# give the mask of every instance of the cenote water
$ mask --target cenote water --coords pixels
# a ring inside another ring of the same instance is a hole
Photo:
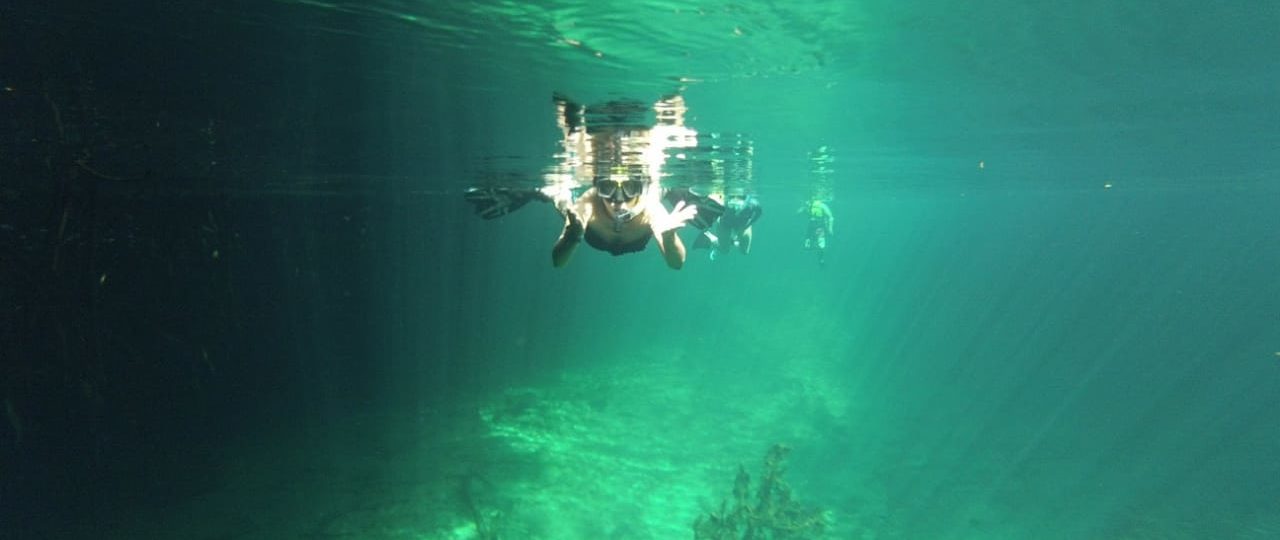
[[[18,539],[796,540],[801,539],[1280,539],[1280,160],[1280,4],[1252,2],[804,2],[293,0],[95,2],[14,0],[0,6],[0,119],[0,537]],[[561,268],[551,262],[567,220],[546,193],[603,194],[600,182],[663,207],[593,228]],[[684,192],[705,219],[716,197],[746,196],[760,205],[749,243],[721,233],[717,250],[693,222],[650,238],[677,210],[658,196]],[[595,247],[635,225],[640,243],[619,256]],[[663,257],[681,243],[684,264]]]

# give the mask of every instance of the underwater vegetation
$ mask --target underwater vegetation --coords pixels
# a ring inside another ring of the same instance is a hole
[[[825,513],[819,509],[807,508],[794,500],[790,486],[783,479],[785,458],[791,449],[781,444],[775,444],[767,451],[760,478],[752,495],[750,474],[740,464],[732,492],[732,507],[729,500],[722,500],[719,510],[699,516],[694,523],[695,540],[805,540],[822,538],[827,524]]]

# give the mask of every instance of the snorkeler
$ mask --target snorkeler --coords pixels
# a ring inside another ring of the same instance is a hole
[[[583,240],[592,247],[616,255],[642,251],[651,237],[657,240],[659,249],[670,268],[682,268],[685,257],[685,247],[675,231],[697,216],[697,207],[684,201],[677,201],[670,212],[663,206],[658,195],[660,188],[640,176],[630,176],[621,168],[616,174],[595,180],[590,188],[575,198],[572,190],[493,188],[474,188],[467,191],[464,197],[473,204],[475,213],[486,220],[502,217],[534,200],[553,202],[566,221],[564,230],[553,248],[553,266],[564,267],[577,246]]]
[[[689,188],[678,188],[667,192],[663,199],[669,204],[675,204],[682,201],[698,207],[698,214],[688,224],[701,231],[693,245],[694,249],[710,249],[709,258],[715,260],[719,254],[727,253],[736,248],[745,255],[750,253],[752,238],[752,227],[762,214],[762,210],[757,198],[739,191],[730,195],[726,202],[722,193],[714,192],[704,196]]]
[[[804,205],[799,211],[808,215],[806,234],[803,244],[805,250],[818,250],[819,265],[825,265],[825,254],[828,238],[833,235],[834,218],[830,208],[827,204],[819,199],[815,198]]]
[[[565,226],[552,251],[552,262],[555,267],[565,267],[579,243],[584,240],[593,248],[616,255],[642,251],[651,238],[655,239],[666,263],[671,269],[680,269],[684,265],[686,250],[676,231],[696,216],[698,207],[678,201],[670,212],[661,204],[660,190],[657,185],[640,175],[630,175],[623,169],[593,181],[592,187],[575,200],[570,197],[570,192],[562,192],[554,198],[556,207],[565,218]]]
[[[719,240],[717,236],[711,229],[718,221],[725,211],[722,194],[715,192],[705,195],[690,187],[679,187],[665,190],[662,199],[670,207],[682,203],[695,206],[698,210],[694,218],[686,224],[700,232],[693,245],[693,249],[706,249],[718,245]]]
[[[685,248],[676,231],[697,216],[698,208],[688,201],[675,201],[670,212],[662,203],[662,190],[658,180],[665,149],[672,147],[696,145],[696,132],[683,126],[683,100],[678,96],[663,98],[652,107],[658,112],[658,126],[649,125],[642,119],[647,107],[640,102],[614,101],[587,109],[558,94],[552,97],[557,109],[557,122],[564,136],[564,164],[559,175],[545,187],[538,189],[522,189],[495,187],[469,189],[465,195],[477,215],[485,219],[496,219],[518,209],[532,200],[550,201],[565,219],[565,226],[552,251],[553,266],[562,267],[568,263],[578,244],[585,240],[591,247],[617,255],[642,251],[651,238],[655,239],[666,264],[673,269],[681,268],[685,260]],[[575,178],[592,178],[590,187],[582,192]]]
[[[718,249],[712,251],[711,255],[714,260],[716,252],[727,253],[736,246],[742,254],[749,254],[751,249],[753,232],[752,225],[762,216],[762,209],[756,196],[739,193],[731,194],[725,205],[724,213],[717,222],[717,231],[719,235]]]

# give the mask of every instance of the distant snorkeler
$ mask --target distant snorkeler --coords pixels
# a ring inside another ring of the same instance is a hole
[[[803,243],[804,250],[817,250],[820,266],[825,266],[828,240],[834,233],[834,217],[830,208],[824,201],[815,197],[808,201],[799,209],[799,213],[807,214],[806,234]]]
[[[660,115],[659,120],[665,131],[657,138],[649,128],[635,120],[637,110],[643,112],[645,107],[637,102],[611,102],[592,108],[603,114],[584,114],[585,108],[556,94],[558,122],[564,132],[566,153],[579,152],[583,159],[572,159],[582,174],[592,177],[590,186],[575,198],[575,186],[562,184],[535,189],[473,188],[464,195],[483,219],[493,219],[506,215],[533,200],[552,202],[565,220],[565,226],[551,252],[554,267],[565,267],[582,240],[595,249],[618,255],[643,251],[651,238],[655,240],[667,266],[675,270],[683,267],[687,250],[676,232],[697,215],[698,207],[686,201],[676,201],[669,211],[662,203],[662,191],[655,168],[661,161],[663,146],[653,140],[678,140],[669,133],[683,127]],[[669,107],[671,103],[683,104],[675,98],[663,98],[654,108]],[[602,126],[586,126],[590,118],[597,118]]]

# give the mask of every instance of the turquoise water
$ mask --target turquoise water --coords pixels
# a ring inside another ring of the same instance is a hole
[[[45,492],[10,521],[15,537],[212,538],[693,539],[695,520],[730,498],[740,464],[758,482],[773,444],[789,446],[784,476],[798,505],[825,523],[823,538],[1126,539],[1280,538],[1280,426],[1274,421],[1280,395],[1280,62],[1280,6],[1173,2],[1086,2],[1034,8],[1017,3],[884,3],[474,2],[451,3],[278,1],[120,10],[26,3],[5,10],[23,63],[5,83],[7,103],[22,115],[5,147],[16,183],[4,191],[6,243],[48,288],[89,287],[85,296],[13,296],[12,358],[38,358],[7,371],[4,460],[17,466],[5,493]],[[667,183],[700,183],[700,164],[722,158],[750,179],[764,207],[750,255],[691,250],[683,270],[668,271],[655,247],[619,258],[583,247],[563,270],[548,263],[563,220],[541,203],[490,222],[472,216],[461,194],[471,185],[537,186],[555,167],[560,144],[552,93],[590,104],[625,98],[648,103],[679,91],[699,145],[667,158]],[[824,265],[801,247],[806,223],[794,210],[815,190],[826,194],[837,221]],[[81,157],[69,196],[42,186],[57,174],[39,140],[58,141]],[[84,270],[48,270],[54,252]],[[95,198],[82,197],[84,178],[98,178]]]

